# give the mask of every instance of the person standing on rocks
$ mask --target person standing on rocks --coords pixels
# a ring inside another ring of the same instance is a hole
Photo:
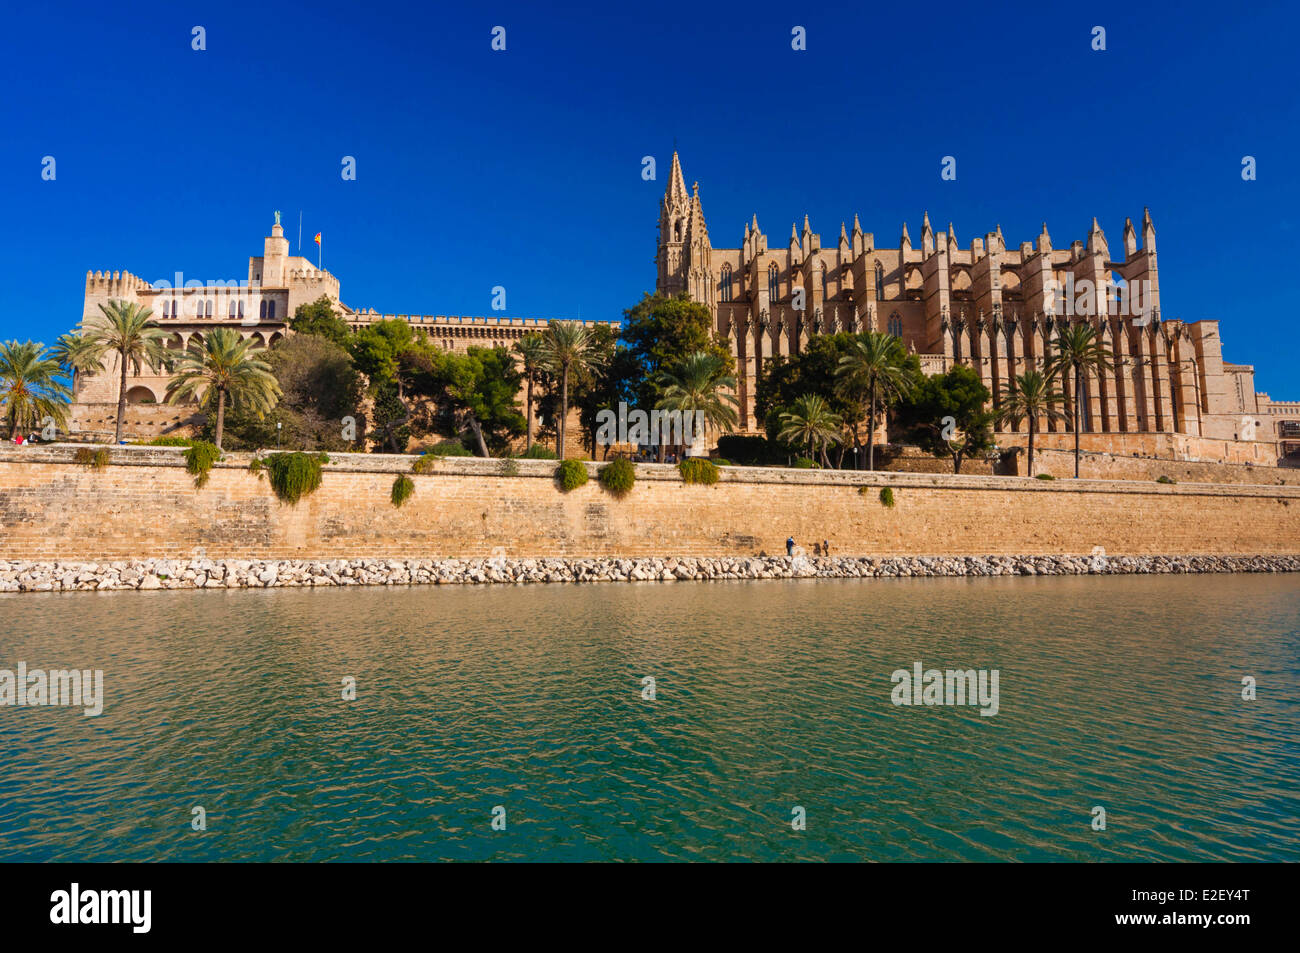
[[[823,540],[822,545],[822,556],[829,556],[829,543],[827,540]]]
[[[795,542],[792,536],[786,540],[787,555],[792,557],[794,549]]]

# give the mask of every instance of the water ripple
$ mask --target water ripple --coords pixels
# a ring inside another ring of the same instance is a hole
[[[58,708],[0,708],[0,860],[1000,860],[1013,861],[1300,860],[1300,760],[1300,585],[1287,575],[743,582],[655,585],[247,591],[25,595],[0,622],[0,666],[104,668],[108,702],[99,719]],[[935,666],[1000,670],[1000,714],[986,719],[975,708],[892,706],[892,670]],[[1259,699],[1240,699],[1242,675],[1258,679]],[[192,807],[206,808],[208,831],[190,830]],[[357,700],[340,698],[345,675],[357,679]],[[642,677],[655,677],[657,700],[641,699]],[[1107,830],[1091,830],[1091,810],[1106,808]],[[794,807],[806,810],[807,830],[791,829]],[[506,830],[490,827],[496,806],[506,808]]]

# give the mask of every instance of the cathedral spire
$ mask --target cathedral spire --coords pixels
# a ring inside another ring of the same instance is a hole
[[[684,179],[678,154],[675,150],[672,157],[669,181],[665,197],[667,203],[670,207],[685,204],[688,198],[684,183]]]
[[[1150,215],[1149,208],[1144,208],[1142,228],[1142,234],[1143,250],[1152,254],[1156,251],[1155,244],[1155,229]]]
[[[1130,217],[1126,217],[1125,225],[1122,238],[1126,260],[1133,257],[1137,249],[1137,240],[1135,228]]]
[[[909,251],[911,250],[912,245],[906,222],[903,222],[902,232],[900,240],[900,248]]]
[[[1086,246],[1089,254],[1101,254],[1109,258],[1107,243],[1103,232],[1099,225],[1097,218],[1094,216],[1092,220],[1092,225],[1090,229]]]

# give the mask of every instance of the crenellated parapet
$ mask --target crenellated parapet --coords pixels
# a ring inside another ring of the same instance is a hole
[[[552,319],[441,315],[381,314],[370,308],[369,310],[344,313],[343,318],[352,327],[363,327],[383,321],[403,321],[417,328],[436,328],[440,327],[464,329],[474,328],[510,330],[520,334],[544,331]],[[617,322],[568,319],[554,319],[591,328],[601,325],[617,328]]]
[[[150,283],[127,271],[91,271],[87,270],[85,294],[89,296],[102,297],[131,297],[143,291],[153,290]]]

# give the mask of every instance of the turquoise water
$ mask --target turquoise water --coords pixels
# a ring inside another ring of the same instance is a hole
[[[98,719],[69,708],[0,707],[0,860],[653,860],[1300,860],[1300,576],[1219,576],[801,581],[22,595],[0,599],[0,666],[103,668],[107,703]],[[983,718],[976,707],[904,707],[891,704],[892,671],[929,666],[999,670],[999,714]],[[1258,679],[1258,700],[1240,699],[1242,675]],[[191,830],[192,807],[206,808],[208,830]],[[357,700],[341,700],[343,677],[357,678]],[[1107,830],[1091,830],[1093,806],[1106,808]],[[643,676],[656,678],[656,700],[641,699]],[[806,809],[806,830],[791,829],[793,807]],[[505,808],[505,830],[491,829],[494,807]]]

